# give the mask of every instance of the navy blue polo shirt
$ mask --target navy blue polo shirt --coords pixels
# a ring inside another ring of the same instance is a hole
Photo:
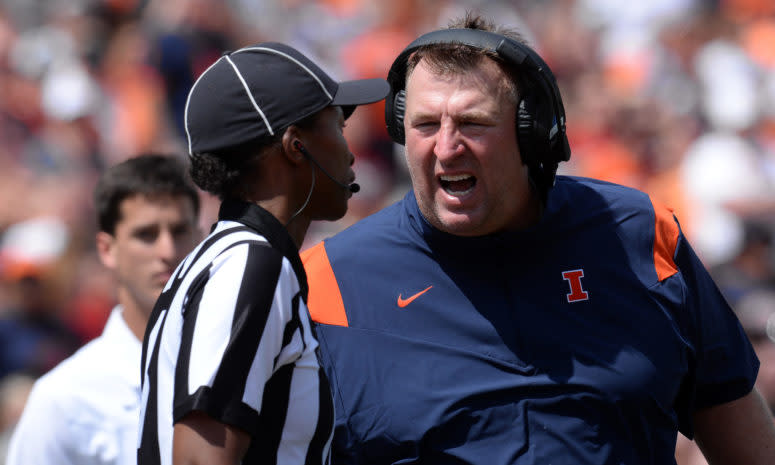
[[[420,214],[412,191],[404,199],[306,251],[303,256],[310,284],[309,305],[320,342],[320,356],[334,392],[336,425],[333,449],[334,463],[387,464],[673,464],[677,430],[692,437],[692,412],[742,397],[752,389],[759,363],[738,321],[682,233],[673,214],[640,191],[594,180],[559,176],[541,222],[528,230],[471,238],[453,236],[432,228]]]

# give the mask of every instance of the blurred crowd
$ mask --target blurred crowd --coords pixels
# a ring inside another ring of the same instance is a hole
[[[445,25],[449,19],[472,9],[519,30],[553,68],[563,94],[573,155],[559,173],[595,177],[636,187],[673,208],[690,240],[742,321],[761,357],[760,389],[775,407],[775,151],[775,3],[771,0],[653,0],[637,2],[614,0],[183,0],[0,0],[0,327],[0,433],[12,429],[32,381],[99,333],[114,303],[111,281],[95,257],[92,190],[98,174],[107,166],[146,151],[186,157],[185,130],[182,125],[187,92],[198,75],[223,52],[266,40],[286,42],[309,54],[336,78],[384,77],[395,56],[419,34]],[[401,149],[386,136],[382,104],[362,107],[347,121],[346,135],[356,156],[355,172],[362,191],[352,198],[350,213],[340,222],[314,225],[307,239],[309,245],[396,200],[409,186]],[[206,231],[215,218],[217,202],[203,194],[202,228]],[[0,440],[0,464],[5,454]]]

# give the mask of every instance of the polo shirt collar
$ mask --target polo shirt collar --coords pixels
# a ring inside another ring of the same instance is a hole
[[[423,240],[432,249],[447,252],[451,251],[458,256],[466,254],[467,259],[477,259],[490,256],[491,253],[499,254],[509,250],[530,248],[547,237],[546,225],[555,208],[547,208],[537,224],[520,231],[503,231],[480,236],[459,236],[439,230],[432,225],[421,212],[415,196],[414,190],[410,190],[402,200],[404,211],[408,218],[411,231]]]

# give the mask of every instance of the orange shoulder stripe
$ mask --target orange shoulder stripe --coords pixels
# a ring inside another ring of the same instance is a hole
[[[654,264],[659,282],[673,275],[679,271],[674,261],[674,256],[677,246],[680,231],[679,226],[674,217],[672,210],[667,207],[658,204],[652,201],[655,213],[655,240],[653,249],[654,251]]]
[[[328,258],[323,241],[315,245],[301,253],[301,257],[307,275],[309,288],[308,301],[308,306],[312,320],[318,323],[341,326],[349,326],[340,290]]]

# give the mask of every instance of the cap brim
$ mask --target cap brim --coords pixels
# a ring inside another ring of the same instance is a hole
[[[358,105],[373,103],[384,99],[388,94],[390,90],[390,85],[383,79],[375,78],[340,82],[338,88],[337,92],[329,105],[342,107],[345,118],[350,116]]]

